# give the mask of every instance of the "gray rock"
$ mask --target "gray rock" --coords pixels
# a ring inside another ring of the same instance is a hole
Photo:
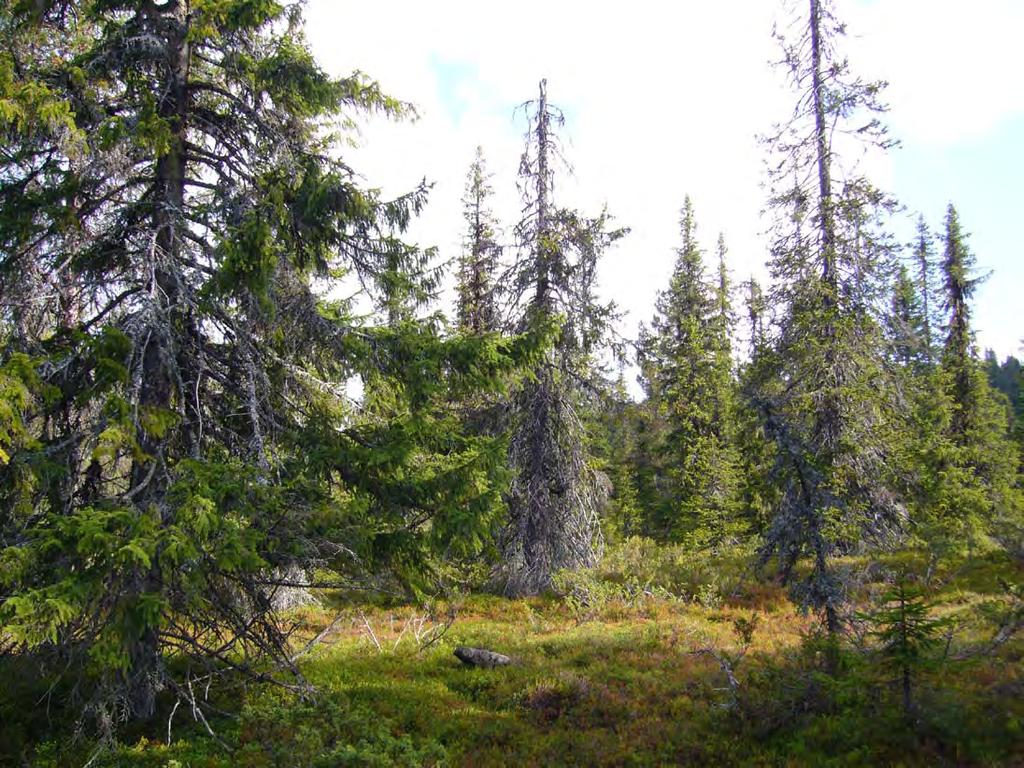
[[[512,663],[511,657],[485,649],[472,648],[460,646],[454,649],[454,654],[462,663],[472,667],[491,668],[508,665]]]

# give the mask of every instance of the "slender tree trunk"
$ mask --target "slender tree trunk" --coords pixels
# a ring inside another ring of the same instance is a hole
[[[472,318],[471,326],[474,333],[480,334],[488,330],[489,322],[485,316],[486,299],[484,293],[485,246],[482,218],[482,207],[483,203],[479,189],[475,195],[474,206],[474,241],[472,247],[472,278],[471,282],[472,302],[471,306]]]
[[[818,207],[818,224],[821,240],[822,280],[831,293],[825,296],[827,302],[834,302],[837,283],[834,203],[831,185],[831,168],[824,100],[824,84],[822,75],[821,28],[820,0],[810,0],[810,15],[812,55],[812,80],[819,196]]]
[[[821,13],[820,0],[810,0],[810,19],[813,101],[815,126],[815,146],[819,187],[818,222],[822,285],[824,364],[821,374],[824,391],[821,402],[815,415],[816,431],[827,459],[833,461],[840,441],[841,423],[841,412],[837,389],[839,384],[837,340],[834,315],[838,298],[838,278],[836,270],[836,245],[833,192],[831,188],[831,168],[824,102],[824,86],[822,74],[821,29]],[[828,600],[825,606],[827,631],[833,639],[837,638],[840,628],[840,620],[832,601]],[[816,548],[816,567],[823,576],[827,572],[828,565],[823,541]]]
[[[902,666],[902,693],[904,714],[909,719],[913,709],[911,670],[909,663],[904,659]],[[900,615],[900,635],[902,648],[905,654],[909,647],[909,640],[907,634],[906,594],[904,585],[901,583],[899,587]]]
[[[159,25],[167,31],[167,83],[159,105],[159,115],[169,126],[171,135],[167,152],[157,160],[153,202],[153,247],[151,252],[149,289],[152,314],[144,351],[139,406],[167,411],[173,409],[175,377],[171,367],[177,355],[174,344],[176,326],[183,323],[177,268],[179,262],[180,236],[185,225],[182,217],[185,198],[185,179],[189,65],[188,18],[186,5],[180,0],[172,0],[166,6],[145,11],[160,16]],[[166,495],[169,481],[167,463],[168,433],[154,435],[139,427],[139,443],[147,458],[135,462],[132,471],[132,485],[136,504],[142,514],[156,514],[163,525],[167,523]],[[147,625],[131,649],[128,685],[130,705],[135,715],[144,720],[155,712],[155,697],[160,687],[161,667],[158,628]],[[161,577],[155,561],[152,567],[136,574],[136,596],[161,591]]]
[[[923,313],[923,329],[925,345],[925,355],[926,361],[929,365],[934,362],[934,350],[931,327],[931,315],[930,302],[931,288],[929,278],[929,270],[927,244],[924,233],[922,231],[918,245],[918,255],[921,278],[921,285]]]
[[[822,75],[821,20],[820,0],[810,0],[810,20],[815,146],[819,193],[817,217],[818,221],[821,276],[822,281],[821,298],[823,317],[824,366],[821,372],[824,391],[817,415],[816,430],[827,455],[832,457],[839,444],[841,428],[841,416],[838,395],[838,357],[835,321],[835,314],[838,298],[838,277],[836,269],[836,245],[834,203],[831,185],[831,163],[824,102],[824,83]]]
[[[549,228],[548,194],[549,174],[549,120],[546,93],[546,80],[541,80],[539,91],[538,119],[536,130],[538,165],[536,180],[537,214],[537,241],[536,245],[537,279],[535,302],[536,307],[543,312],[549,312],[551,308],[550,285],[550,274],[552,258]]]
[[[548,484],[550,468],[546,467],[547,443],[551,431],[550,408],[554,393],[551,372],[543,361],[533,391],[530,460],[526,472],[531,490],[526,512],[523,541],[525,564],[534,581],[530,586],[530,591],[539,591],[537,577],[543,580],[552,571],[552,564],[548,561],[551,533],[547,518],[554,514],[546,493],[532,487],[537,483]],[[538,168],[536,177],[537,223],[535,248],[537,268],[535,306],[539,314],[547,315],[551,311],[550,274],[552,263],[551,245],[548,227],[549,124],[546,91],[546,80],[540,80],[538,116],[536,131]],[[536,503],[542,499],[548,503]]]

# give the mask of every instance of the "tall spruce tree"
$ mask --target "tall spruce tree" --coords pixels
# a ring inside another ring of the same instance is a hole
[[[727,263],[728,250],[724,235],[720,233],[716,244],[717,266],[717,278],[714,288],[715,311],[712,324],[714,345],[716,354],[715,371],[719,381],[715,384],[718,416],[725,422],[733,400],[733,348],[732,339],[736,325],[736,317],[733,305],[733,290]]]
[[[484,159],[482,147],[478,147],[468,173],[463,200],[463,215],[466,228],[462,254],[459,259],[457,292],[458,296],[457,314],[460,328],[468,332],[477,334],[495,330],[497,326],[496,296],[495,278],[500,250],[496,237],[497,223],[489,203],[493,191]]]
[[[743,483],[739,475],[741,462],[738,450],[738,417],[737,380],[734,368],[732,339],[736,329],[736,318],[732,301],[732,289],[727,262],[728,251],[723,233],[719,233],[716,249],[718,259],[717,278],[714,291],[715,311],[712,326],[712,341],[714,348],[711,385],[716,438],[715,477],[712,481],[716,503],[701,524],[703,541],[717,544],[727,540],[734,542],[745,532],[745,527],[738,517],[740,509],[739,489]]]
[[[1021,527],[1021,499],[1015,486],[1019,457],[1011,436],[1011,421],[1006,408],[991,388],[974,346],[970,301],[982,279],[975,274],[975,259],[967,245],[968,236],[962,229],[956,208],[950,203],[945,220],[945,240],[942,264],[943,306],[946,316],[939,385],[949,412],[945,433],[952,446],[946,464],[951,472],[964,477],[958,486],[963,502],[942,504],[942,528],[951,540],[974,545],[994,523],[1004,528]]]
[[[749,333],[748,353],[751,360],[756,356],[758,352],[766,347],[767,339],[765,328],[766,301],[763,290],[757,280],[752,277],[745,283],[748,292],[744,298],[744,305],[746,310]]]
[[[980,396],[977,363],[970,317],[970,301],[980,282],[980,278],[972,274],[975,267],[975,258],[967,246],[967,236],[961,229],[958,212],[950,202],[945,219],[944,250],[942,264],[944,308],[946,319],[942,363],[950,379],[950,396],[954,404],[954,412],[951,426],[955,440],[965,443],[968,431],[972,429],[978,409]]]
[[[915,264],[919,302],[922,318],[922,327],[925,361],[930,365],[937,361],[935,333],[937,329],[935,319],[938,308],[935,298],[934,271],[935,267],[934,260],[933,236],[923,216],[918,216],[916,236],[913,245],[913,252]]]
[[[667,490],[664,461],[661,456],[661,447],[664,443],[667,426],[660,388],[655,386],[656,360],[653,354],[655,350],[655,336],[642,321],[639,325],[635,350],[638,369],[637,381],[644,393],[644,398],[638,408],[636,424],[636,445],[633,461],[638,502],[642,511],[641,518],[641,529],[645,536],[664,537],[665,501]]]
[[[912,532],[936,558],[970,549],[982,541],[995,525],[1012,534],[1018,499],[1012,488],[1016,456],[1008,439],[1009,409],[990,390],[973,348],[969,300],[979,281],[972,273],[974,261],[952,205],[946,216],[941,291],[933,291],[931,234],[921,219],[912,252],[917,266],[916,285],[912,289],[909,276],[901,273],[895,287],[888,334],[899,364],[893,374],[906,403],[900,465],[907,482],[905,496],[911,504]],[[935,338],[939,331],[945,331],[945,338]],[[924,343],[910,344],[915,336]]]
[[[584,424],[580,412],[585,396],[595,388],[595,357],[605,338],[614,314],[613,306],[597,303],[594,294],[597,262],[605,249],[625,232],[610,229],[607,212],[591,219],[556,205],[553,199],[556,166],[560,155],[556,128],[564,123],[563,113],[547,101],[546,81],[540,82],[538,99],[524,104],[529,124],[519,173],[525,214],[516,229],[520,252],[512,267],[512,305],[519,309],[515,329],[542,331],[560,323],[557,340],[533,371],[533,377],[515,396],[509,460],[513,478],[509,495],[509,523],[503,541],[503,560],[498,576],[506,594],[534,594],[549,587],[556,571],[593,565],[600,548],[599,509],[605,492],[587,457]]]
[[[716,244],[717,266],[717,280],[715,294],[716,313],[715,317],[718,334],[720,338],[719,350],[728,353],[731,365],[732,346],[731,337],[736,320],[732,302],[732,284],[730,280],[727,259],[728,250],[723,233],[720,233]]]
[[[886,317],[886,332],[893,360],[899,366],[909,370],[913,366],[920,368],[929,364],[931,357],[928,339],[930,331],[926,312],[922,305],[921,296],[905,265],[900,263],[892,285],[889,311]]]
[[[789,36],[780,36],[784,66],[797,97],[792,117],[766,142],[773,155],[771,207],[778,215],[771,265],[774,283],[770,297],[780,321],[772,350],[760,355],[746,385],[751,404],[761,413],[766,432],[778,445],[774,480],[781,496],[760,555],[765,563],[774,556],[787,580],[801,557],[810,557],[811,569],[793,586],[793,596],[801,605],[821,611],[828,632],[834,636],[841,628],[845,590],[830,564],[834,555],[859,543],[884,541],[896,531],[902,511],[890,490],[887,456],[890,435],[884,393],[883,341],[874,309],[878,304],[889,250],[879,219],[888,209],[887,199],[865,179],[842,167],[839,138],[885,147],[890,144],[879,118],[881,84],[856,79],[836,48],[846,30],[827,0],[809,0],[806,13],[795,18]]]
[[[991,349],[987,349],[984,356],[986,371],[989,384],[992,388],[1001,392],[1007,396],[1011,408],[1016,409],[1016,405],[1019,401],[1021,377],[1024,368],[1015,356],[1007,356],[1003,363],[999,363],[995,351]]]
[[[153,715],[161,689],[205,707],[165,662],[170,655],[189,662],[176,668],[213,679],[265,661],[296,673],[284,626],[271,615],[275,589],[292,585],[282,574],[334,568],[345,582],[377,576],[391,564],[410,570],[438,549],[469,550],[503,503],[498,485],[503,448],[493,440],[464,436],[442,406],[456,392],[494,383],[528,342],[483,338],[443,342],[434,326],[405,322],[379,328],[360,325],[340,303],[314,289],[352,271],[380,297],[395,280],[422,271],[427,255],[402,243],[397,234],[424,203],[424,189],[390,202],[359,186],[354,172],[336,158],[333,127],[367,111],[400,117],[410,110],[360,76],[333,80],[319,68],[303,42],[299,5],[242,0],[142,2],[49,0],[9,4],[0,20],[3,154],[0,160],[0,295],[3,301],[0,323],[0,633],[69,682],[69,698],[105,724]],[[365,418],[345,397],[344,381],[383,375],[394,381],[392,406]],[[60,312],[51,310],[48,285],[65,286]]]
[[[666,482],[654,525],[662,537],[689,539],[702,545],[721,541],[734,514],[737,495],[737,459],[732,442],[733,421],[730,331],[731,312],[724,258],[724,240],[720,239],[718,277],[713,288],[706,278],[703,256],[696,237],[696,222],[692,204],[688,196],[681,212],[680,228],[681,242],[668,289],[657,296],[651,343],[643,353],[650,381],[647,387],[658,394],[650,401],[661,408],[666,427],[664,441],[656,448]]]
[[[740,509],[748,531],[763,536],[770,522],[779,497],[778,490],[772,481],[773,469],[777,463],[776,446],[766,431],[762,414],[756,407],[756,398],[739,396],[736,403],[736,443],[740,458]],[[752,277],[745,283],[747,290],[744,298],[749,338],[747,359],[740,365],[737,377],[737,388],[740,394],[748,394],[761,386],[756,377],[763,375],[766,365],[762,357],[771,353],[765,322],[768,307],[765,296],[757,280]]]

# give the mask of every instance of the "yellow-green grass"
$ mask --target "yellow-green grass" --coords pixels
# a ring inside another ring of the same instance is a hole
[[[303,673],[318,691],[312,701],[263,685],[222,704],[238,716],[211,719],[212,726],[233,751],[228,753],[183,711],[178,714],[170,747],[166,743],[166,721],[123,736],[125,744],[99,757],[93,765],[157,766],[512,765],[1024,765],[1024,644],[1016,639],[984,659],[948,662],[922,670],[915,689],[917,712],[906,718],[890,673],[867,651],[847,650],[839,675],[825,675],[814,631],[818,622],[790,606],[780,585],[737,575],[717,599],[704,601],[654,590],[595,596],[589,604],[552,597],[510,600],[491,595],[473,595],[430,607],[437,621],[418,624],[426,609],[415,606],[349,606],[329,634],[299,662]],[[1021,581],[1018,566],[994,555],[941,568],[931,576],[936,614],[960,618],[953,649],[966,649],[992,632],[977,615],[978,605],[998,598],[1004,581]],[[881,559],[860,580],[856,599],[866,601],[880,592],[887,573],[926,573],[926,557],[906,553]],[[735,668],[740,684],[735,701],[717,660],[691,652],[705,646],[734,659],[741,647],[734,620],[754,616],[758,623],[750,648]],[[57,732],[48,742],[24,752],[37,765],[64,765],[90,753],[91,744],[72,745]],[[512,656],[513,665],[490,670],[465,668],[451,653],[456,645],[483,646]],[[304,639],[313,636],[338,617],[326,608],[303,607],[292,614]],[[421,645],[451,608],[457,616],[447,632],[428,648]],[[864,571],[865,561],[852,558],[839,565]]]

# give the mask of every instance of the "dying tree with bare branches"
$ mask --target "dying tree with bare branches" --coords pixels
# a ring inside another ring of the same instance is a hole
[[[524,216],[515,228],[520,251],[509,276],[512,327],[520,331],[541,331],[559,325],[556,341],[533,370],[533,376],[515,396],[511,409],[511,438],[509,458],[513,476],[509,496],[509,523],[502,539],[503,558],[499,571],[500,586],[509,595],[535,594],[549,587],[556,571],[593,565],[601,548],[598,511],[605,488],[588,462],[585,431],[580,411],[587,397],[597,391],[595,360],[605,340],[615,310],[595,298],[596,266],[603,251],[625,233],[623,229],[610,230],[607,212],[590,219],[554,203],[555,172],[562,155],[556,129],[564,123],[563,113],[547,101],[546,81],[541,81],[538,99],[524,104],[528,119],[526,146],[520,165],[520,189],[524,203]]]
[[[794,583],[794,597],[800,604],[822,612],[827,631],[833,636],[841,630],[845,591],[830,562],[835,555],[864,542],[886,543],[898,532],[903,514],[891,474],[892,422],[886,398],[884,348],[878,315],[892,249],[883,223],[894,203],[859,173],[857,163],[866,148],[885,149],[892,144],[880,119],[882,83],[865,81],[852,75],[838,48],[846,30],[827,0],[812,0],[793,16],[790,28],[778,34],[783,54],[781,65],[797,95],[793,114],[765,141],[772,154],[770,207],[775,214],[770,301],[778,318],[771,346],[758,352],[748,379],[747,394],[777,448],[773,481],[781,494],[761,552],[764,563],[774,556],[785,579],[792,578],[798,561],[809,556],[811,571]]]

